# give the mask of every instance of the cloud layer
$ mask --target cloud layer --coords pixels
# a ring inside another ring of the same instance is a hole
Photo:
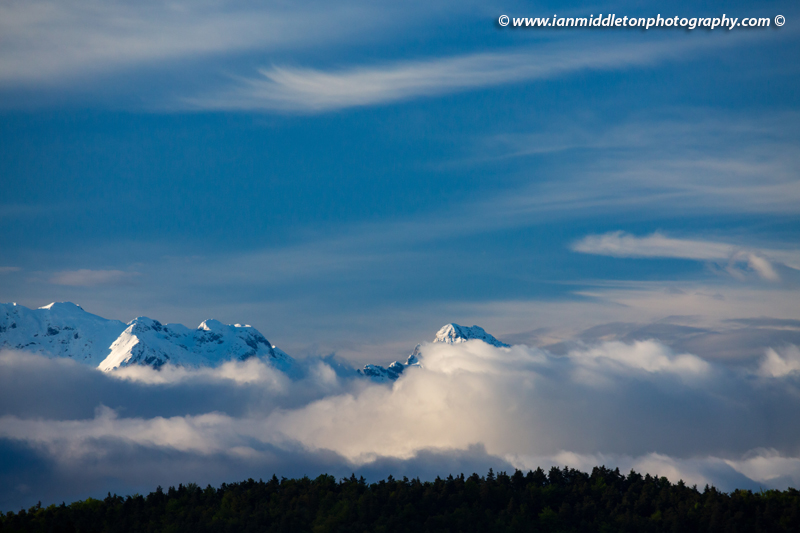
[[[655,340],[624,343],[616,341],[579,345],[561,356],[521,345],[498,349],[475,340],[461,345],[423,345],[423,368],[411,368],[393,385],[376,384],[356,377],[331,360],[307,360],[305,378],[294,381],[259,362],[229,363],[216,369],[128,369],[107,375],[65,360],[51,360],[29,354],[6,352],[0,356],[0,441],[11,457],[30,456],[24,468],[5,463],[0,470],[6,489],[1,496],[4,509],[46,497],[53,501],[86,496],[109,490],[129,491],[183,482],[217,483],[235,476],[259,476],[360,472],[373,476],[410,472],[414,475],[444,475],[459,470],[526,468],[562,463],[585,468],[602,463],[643,470],[692,483],[714,483],[726,489],[759,484],[779,487],[800,482],[800,426],[792,422],[798,406],[797,347],[765,353],[760,367],[719,365],[688,353],[678,353]]]

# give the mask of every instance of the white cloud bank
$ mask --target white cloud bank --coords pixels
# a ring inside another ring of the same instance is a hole
[[[0,355],[0,447],[10,447],[8,461],[0,461],[0,477],[8,485],[0,500],[10,502],[24,501],[14,486],[42,487],[59,475],[72,480],[65,487],[87,487],[82,496],[106,490],[110,478],[121,491],[148,484],[231,480],[231,476],[361,471],[381,475],[400,471],[418,475],[448,474],[447,468],[474,469],[488,465],[523,468],[562,463],[584,468],[602,463],[641,470],[699,484],[710,482],[727,489],[759,483],[781,487],[800,482],[800,464],[794,444],[800,437],[796,416],[800,401],[792,371],[786,372],[769,361],[760,369],[722,367],[689,354],[675,353],[657,341],[611,342],[576,348],[563,356],[520,345],[502,349],[473,341],[456,346],[423,345],[423,368],[411,368],[394,384],[382,385],[346,375],[324,360],[310,361],[306,378],[294,381],[260,362],[231,363],[215,369],[128,369],[107,375],[67,361],[9,352]],[[21,473],[9,464],[20,453],[33,454]],[[794,348],[780,356],[782,361],[798,357]],[[214,464],[213,475],[201,465]]]

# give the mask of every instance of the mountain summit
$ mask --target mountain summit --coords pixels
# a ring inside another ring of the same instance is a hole
[[[126,328],[125,322],[109,320],[87,312],[72,302],[58,302],[36,309],[31,309],[14,303],[0,304],[0,348],[18,349],[49,356],[72,358],[78,362],[96,367],[109,355],[109,347]]]
[[[466,327],[451,323],[442,327],[436,334],[433,343],[459,344],[473,340],[479,340],[497,347],[509,347],[509,345],[498,340],[479,326]],[[382,382],[395,381],[409,366],[421,366],[420,360],[422,356],[419,343],[408,357],[406,363],[395,361],[385,368],[379,365],[369,364],[362,369],[358,370],[359,374],[369,377],[375,381]]]
[[[100,364],[98,368],[105,371],[120,367],[138,364],[150,366],[156,368],[168,363],[179,366],[215,366],[229,360],[244,360],[254,357],[262,358],[282,370],[287,370],[293,361],[288,355],[275,347],[256,329],[246,325],[225,325],[216,320],[206,320],[193,330],[179,324],[163,325],[159,322],[145,317],[140,317],[133,320],[110,347],[110,353]]]
[[[476,325],[469,327],[461,326],[453,322],[442,327],[437,333],[433,342],[438,343],[456,344],[466,342],[470,340],[479,340],[497,347],[509,347],[509,345],[498,340],[482,328]]]

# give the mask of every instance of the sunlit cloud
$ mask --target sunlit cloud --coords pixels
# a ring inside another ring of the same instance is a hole
[[[520,468],[562,463],[585,468],[603,461],[701,484],[707,482],[733,487],[756,481],[779,487],[800,475],[790,443],[800,437],[800,426],[771,423],[760,432],[766,411],[773,420],[789,420],[800,406],[792,379],[796,349],[777,353],[758,370],[746,364],[734,369],[673,350],[655,340],[624,343],[616,341],[582,344],[560,356],[546,350],[519,345],[499,348],[475,340],[456,345],[422,344],[422,367],[410,367],[395,383],[381,384],[336,370],[325,359],[310,360],[303,378],[292,379],[261,361],[227,363],[215,368],[128,368],[105,373],[62,359],[51,360],[31,354],[7,352],[0,355],[0,439],[24,444],[61,470],[130,477],[124,467],[114,467],[121,454],[152,469],[151,479],[160,478],[161,458],[186,475],[202,457],[224,464],[276,468],[278,457],[293,457],[282,468],[300,469],[302,464],[326,464],[335,471],[373,469],[390,460],[397,466],[434,452],[442,457],[477,457]],[[780,480],[773,475],[778,463],[792,466]],[[765,396],[761,379],[771,379],[770,394]],[[47,397],[27,398],[44,389],[54,391]],[[63,395],[71,399],[71,405],[63,406]],[[774,366],[776,356],[785,367]]]
[[[777,350],[772,348],[768,348],[762,361],[759,368],[759,373],[764,376],[776,378],[787,376],[800,373],[800,348],[794,345],[790,345],[782,349]]]
[[[229,380],[238,384],[259,384],[271,392],[279,394],[285,392],[288,387],[288,378],[283,373],[260,361],[256,357],[243,361],[229,361],[217,367],[207,367],[191,368],[169,365],[157,370],[149,366],[134,365],[117,368],[110,375],[117,378],[145,384],[171,384],[189,381],[199,382],[221,380]]]
[[[592,369],[596,374],[599,368],[604,367],[621,371],[640,371],[648,373],[666,373],[688,378],[705,377],[711,370],[709,363],[691,354],[675,354],[664,345],[651,341],[641,341],[630,344],[619,342],[609,342],[582,350],[574,350],[569,352],[568,356],[580,366],[581,375],[587,376],[587,370]],[[593,376],[589,375],[587,380],[592,382]]]

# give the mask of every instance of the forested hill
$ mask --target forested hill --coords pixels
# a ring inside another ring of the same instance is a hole
[[[193,484],[153,492],[146,496],[109,496],[103,500],[90,499],[66,505],[33,508],[0,516],[0,532],[88,532],[248,532],[252,531],[301,532],[487,531],[644,532],[749,532],[800,531],[800,492],[794,489],[756,493],[741,490],[728,494],[707,487],[703,490],[632,472],[626,476],[600,466],[588,474],[568,468],[524,473],[462,476],[427,482],[392,478],[372,484],[353,477],[339,481],[327,474],[317,478],[254,480],[202,489]]]

